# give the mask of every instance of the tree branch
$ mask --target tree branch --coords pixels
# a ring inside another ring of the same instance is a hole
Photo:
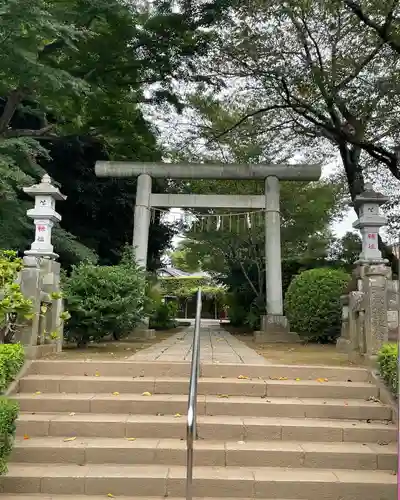
[[[398,0],[394,0],[391,8],[386,18],[385,24],[381,26],[374,21],[365,13],[360,5],[356,1],[352,0],[343,0],[345,5],[358,17],[361,22],[362,22],[367,26],[373,29],[379,35],[383,42],[387,44],[395,51],[400,54],[400,42],[396,41],[390,33],[390,28],[392,24],[394,10],[397,4],[398,4]]]
[[[207,144],[217,140],[223,136],[231,132],[242,124],[248,119],[257,115],[265,113],[269,111],[281,109],[289,109],[292,107],[288,105],[272,105],[267,107],[258,109],[258,110],[248,113],[245,115],[237,122],[232,126],[210,139]]]
[[[379,52],[383,46],[385,42],[381,42],[354,70],[354,71],[338,84],[334,87],[333,92],[337,92],[341,90],[360,74],[360,73],[375,57]]]
[[[0,117],[0,134],[7,130],[12,119],[18,106],[22,101],[24,97],[25,93],[22,89],[14,89],[9,95],[5,106],[2,114]]]
[[[8,138],[31,137],[39,137],[45,134],[54,128],[55,126],[56,125],[52,124],[37,130],[29,129],[12,130],[8,130],[6,131],[2,134],[4,138]]]

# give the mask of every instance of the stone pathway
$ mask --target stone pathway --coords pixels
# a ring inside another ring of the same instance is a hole
[[[204,363],[221,363],[244,364],[269,364],[264,358],[226,331],[221,329],[219,325],[205,325],[201,327],[200,336],[201,341],[200,356],[200,361]],[[192,354],[191,352],[194,327],[190,326],[187,331],[181,332],[157,344],[135,354],[128,359],[137,361],[190,362]]]

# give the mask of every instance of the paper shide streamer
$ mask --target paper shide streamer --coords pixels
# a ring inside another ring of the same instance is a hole
[[[151,208],[151,222],[154,223],[157,219],[166,221],[167,220],[172,223],[182,223],[186,229],[192,232],[196,233],[216,231],[227,231],[231,233],[249,232],[262,225],[265,217],[265,211],[261,210],[242,212],[219,213],[201,214],[185,211],[178,213],[174,213],[167,209],[155,208]]]

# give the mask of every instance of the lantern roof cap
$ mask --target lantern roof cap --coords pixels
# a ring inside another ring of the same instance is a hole
[[[54,200],[61,201],[65,200],[67,197],[61,193],[57,187],[52,184],[52,180],[48,174],[46,173],[42,178],[40,183],[29,187],[24,187],[23,190],[24,192],[32,197],[40,196],[44,196],[48,195],[52,197]]]
[[[374,190],[371,183],[365,183],[365,190],[359,195],[355,198],[354,202],[354,206],[358,207],[366,203],[373,203],[379,206],[385,204],[389,199],[388,197]]]

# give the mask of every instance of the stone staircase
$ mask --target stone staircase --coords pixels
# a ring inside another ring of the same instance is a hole
[[[198,403],[198,439],[195,452],[195,497],[211,500],[219,498],[309,500],[394,500],[397,496],[396,426],[391,423],[392,409],[378,401],[378,389],[368,381],[368,372],[360,368],[346,368],[266,365],[219,364],[202,364]],[[21,408],[17,429],[17,437],[7,476],[0,479],[2,498],[20,500],[98,500],[109,497],[141,500],[185,497],[186,417],[189,363],[134,361],[88,361],[40,360],[33,363],[29,373],[20,381],[17,398]]]

